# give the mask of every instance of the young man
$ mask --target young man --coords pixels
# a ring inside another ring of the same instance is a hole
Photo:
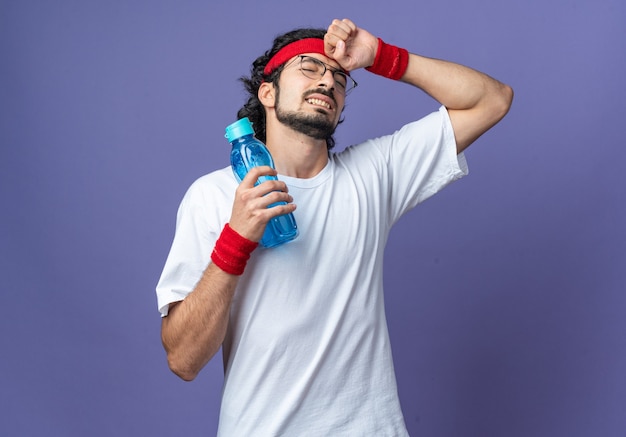
[[[176,236],[157,289],[159,308],[162,314],[162,338],[171,369],[184,380],[192,380],[222,346],[226,377],[219,426],[219,436],[304,436],[407,435],[398,399],[383,304],[382,277],[383,254],[390,228],[404,213],[467,172],[463,150],[501,119],[511,106],[512,89],[477,71],[453,63],[422,57],[390,45],[346,19],[333,21],[327,30],[297,30],[275,39],[273,48],[254,62],[250,78],[243,79],[251,96],[238,115],[252,119],[258,138],[267,143],[278,169],[254,168],[238,186],[229,167],[199,178],[189,189],[178,211]],[[410,84],[433,96],[442,105],[440,110],[401,128],[398,132],[332,153],[334,128],[339,124],[347,93],[355,85],[348,73],[359,68]],[[300,230],[298,239],[270,250],[256,247],[270,218],[293,211]],[[279,180],[254,185],[259,176],[279,174]],[[280,200],[287,204],[267,208]]]

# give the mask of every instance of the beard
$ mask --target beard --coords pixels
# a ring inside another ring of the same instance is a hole
[[[321,110],[315,114],[305,114],[295,111],[283,110],[280,104],[279,91],[277,88],[276,97],[275,113],[278,121],[296,131],[306,135],[315,139],[324,140],[329,140],[335,132],[336,126],[333,120],[329,119],[327,114]],[[321,91],[322,94],[329,95],[325,92]],[[307,93],[311,94],[312,92]]]

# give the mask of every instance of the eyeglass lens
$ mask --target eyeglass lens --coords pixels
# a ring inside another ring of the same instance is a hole
[[[343,90],[348,93],[357,84],[343,72],[339,70],[336,70],[331,68],[321,61],[315,58],[308,56],[300,56],[300,67],[303,74],[312,79],[323,77],[327,70],[331,70],[336,84]]]

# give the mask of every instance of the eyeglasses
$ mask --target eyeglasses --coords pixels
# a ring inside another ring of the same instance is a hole
[[[295,59],[298,59],[300,63],[299,68],[304,76],[311,79],[319,79],[323,77],[329,69],[332,73],[335,84],[340,91],[347,95],[358,85],[356,81],[343,71],[336,69],[314,57],[304,55],[300,55]]]

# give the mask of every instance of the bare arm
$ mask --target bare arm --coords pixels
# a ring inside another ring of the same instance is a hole
[[[513,92],[510,87],[476,70],[454,63],[425,57],[410,53],[408,67],[401,80],[421,89],[447,108],[450,116],[457,144],[457,152],[461,152],[506,115],[512,102]],[[333,57],[344,69],[349,70],[371,66],[374,61],[378,45],[378,39],[367,31],[357,27],[350,19],[334,20],[328,29],[325,39],[327,55]]]
[[[192,292],[183,301],[171,304],[168,315],[162,319],[161,336],[171,370],[183,379],[189,381],[194,379],[200,371],[218,351],[225,337],[229,319],[230,306],[239,280],[239,276],[228,274],[214,264],[210,263]],[[254,183],[261,175],[276,175],[276,171],[268,167],[258,167],[251,170],[236,191],[232,214],[229,223],[232,229],[251,241],[260,241],[267,223],[272,217],[294,211],[295,207],[283,181],[267,181],[255,187]],[[287,202],[287,205],[278,205],[268,209],[269,205],[281,201]]]
[[[467,67],[450,62],[409,54],[409,66],[401,80],[420,88],[447,108],[449,113],[455,135],[457,146],[457,152],[460,153],[505,116],[509,109],[513,98],[513,92],[510,87],[482,73]]]
[[[170,305],[169,314],[162,319],[162,327],[161,332],[163,345],[167,353],[168,363],[171,370],[183,379],[189,381],[194,379],[200,371],[217,352],[221,346],[226,333],[230,305],[239,277],[225,273],[211,262],[193,291],[183,301]]]

